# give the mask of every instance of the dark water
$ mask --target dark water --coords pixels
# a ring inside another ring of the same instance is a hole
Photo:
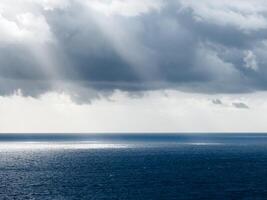
[[[252,199],[267,199],[267,135],[254,134],[249,135],[237,134],[226,135],[222,134],[214,136],[201,134],[203,135],[164,135],[150,136],[146,135],[136,136],[132,135],[100,136],[78,136],[71,135],[65,136],[47,135],[36,136],[32,135],[16,136],[0,135],[0,143],[0,199],[123,199],[127,200],[136,199],[148,200],[157,199]]]

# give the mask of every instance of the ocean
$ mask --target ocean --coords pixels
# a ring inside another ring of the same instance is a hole
[[[142,200],[201,199],[205,200],[210,199],[245,199],[267,199],[267,134],[160,134],[107,134],[103,135],[61,134],[0,134],[0,199],[7,200],[12,199],[29,199],[82,200],[86,199]]]

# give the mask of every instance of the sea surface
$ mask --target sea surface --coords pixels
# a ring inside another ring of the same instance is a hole
[[[242,199],[246,200],[267,199],[267,134],[258,134],[142,134],[136,135],[132,134],[94,135],[68,134],[24,134],[18,135],[0,134],[0,199],[6,200],[13,199],[34,199],[77,200],[90,199],[94,200],[103,199],[134,200],[183,199],[187,200],[194,199],[231,199],[235,200]]]

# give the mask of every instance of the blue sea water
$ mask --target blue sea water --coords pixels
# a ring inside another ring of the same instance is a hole
[[[67,135],[37,135],[31,134],[17,135],[1,134],[0,139],[0,199],[54,199],[58,200],[109,199],[135,200],[180,199],[234,199],[267,199],[267,134],[180,134],[170,135],[166,134],[150,135],[81,135],[77,134]]]

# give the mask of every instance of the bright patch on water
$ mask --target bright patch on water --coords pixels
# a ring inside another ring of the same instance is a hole
[[[208,146],[219,145],[224,145],[222,143],[218,143],[204,142],[194,142],[190,143],[184,143],[187,145],[204,146]]]
[[[76,150],[89,149],[114,149],[129,148],[129,145],[125,144],[113,144],[101,143],[97,143],[73,142],[69,143],[63,142],[59,142],[55,143],[51,142],[4,142],[0,143],[0,151],[13,150],[56,150],[60,149],[62,150],[66,150],[68,149],[73,150],[78,149]]]

